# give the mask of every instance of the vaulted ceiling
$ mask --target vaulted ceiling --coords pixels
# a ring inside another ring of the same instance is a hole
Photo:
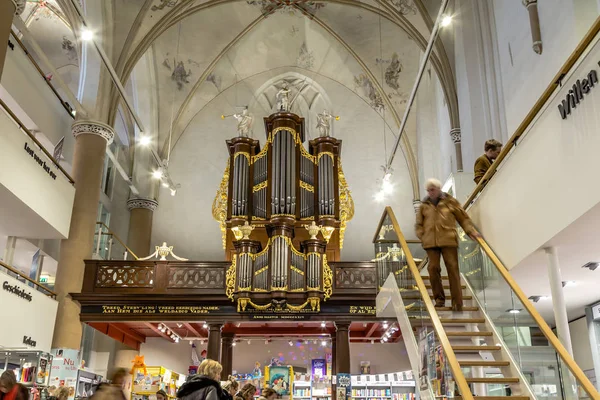
[[[153,242],[166,241],[175,245],[179,254],[195,259],[218,260],[223,258],[218,224],[212,220],[211,205],[228,158],[224,140],[236,135],[236,120],[220,118],[248,106],[258,121],[273,112],[275,93],[284,81],[303,89],[292,110],[305,118],[308,139],[315,137],[316,114],[328,109],[341,118],[334,123],[333,135],[344,141],[342,163],[355,202],[356,214],[347,231],[343,259],[367,259],[372,255],[371,238],[384,205],[373,202],[382,165],[390,154],[419,65],[439,2],[435,0],[334,0],[321,2],[272,0],[250,1],[228,0],[82,0],[89,26],[96,27],[96,33],[127,89],[148,134],[153,136],[156,150],[169,161],[170,176],[182,186],[174,198],[165,191],[159,193],[159,207],[154,215]],[[89,79],[80,78],[80,64],[89,70],[93,63],[89,56],[81,63],[82,54],[77,44],[80,24],[70,0],[31,1],[23,16],[32,31],[73,90],[88,90]],[[388,201],[410,233],[414,219],[412,200],[419,197],[416,122],[413,112],[401,141],[401,156],[396,157],[394,167],[395,193]],[[458,126],[454,81],[444,49],[438,44],[430,62],[441,84],[452,124]],[[117,92],[109,84],[109,89],[97,92],[105,94],[104,118],[127,131],[122,141],[133,144],[136,135],[131,118],[122,113]],[[253,136],[264,142],[265,133],[261,123],[255,123]]]

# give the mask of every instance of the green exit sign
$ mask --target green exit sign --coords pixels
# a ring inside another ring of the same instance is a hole
[[[40,283],[48,283],[48,277],[40,277]]]

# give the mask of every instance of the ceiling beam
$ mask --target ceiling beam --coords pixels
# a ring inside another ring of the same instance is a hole
[[[159,330],[158,327],[153,324],[154,323],[145,322],[144,324],[153,331],[161,337],[171,342],[173,342],[173,340],[168,336],[164,333]]]
[[[199,330],[195,329],[196,328],[192,326],[192,323],[186,323],[188,322],[184,323],[183,324],[187,330],[196,337],[203,338],[201,337],[206,337],[200,333]]]
[[[366,337],[370,338],[378,327],[379,325],[379,323],[373,323],[368,332],[366,336]]]
[[[123,323],[110,323],[111,326],[132,339],[136,340],[137,342],[144,343],[146,338],[145,336],[137,332]]]

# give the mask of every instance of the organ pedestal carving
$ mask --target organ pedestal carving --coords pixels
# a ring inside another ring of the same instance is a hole
[[[332,275],[326,261],[338,261],[346,224],[353,216],[353,204],[340,163],[341,141],[332,137],[320,137],[310,141],[305,148],[304,119],[290,112],[279,112],[265,118],[266,140],[262,148],[259,141],[251,138],[239,137],[228,140],[229,162],[213,207],[213,214],[221,225],[227,258],[232,261],[227,280],[228,296],[237,301],[240,311],[251,309],[286,309],[309,308],[315,312],[319,310],[320,303],[332,294]],[[313,221],[320,227],[321,235],[311,238],[307,228]],[[250,237],[242,237],[241,231],[250,229],[247,224],[253,227]]]

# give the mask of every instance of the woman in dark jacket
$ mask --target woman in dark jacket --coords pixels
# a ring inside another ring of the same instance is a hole
[[[237,382],[233,376],[229,376],[228,380],[221,382],[221,386],[223,390],[224,394],[225,400],[233,400],[233,397],[238,390],[239,386],[238,382]]]
[[[222,369],[222,365],[213,360],[205,359],[198,368],[198,374],[193,376],[181,386],[177,393],[177,398],[184,400],[225,400],[225,396],[223,391],[219,382]]]
[[[253,400],[256,393],[257,388],[253,384],[247,383],[241,389],[234,397],[234,400]]]

